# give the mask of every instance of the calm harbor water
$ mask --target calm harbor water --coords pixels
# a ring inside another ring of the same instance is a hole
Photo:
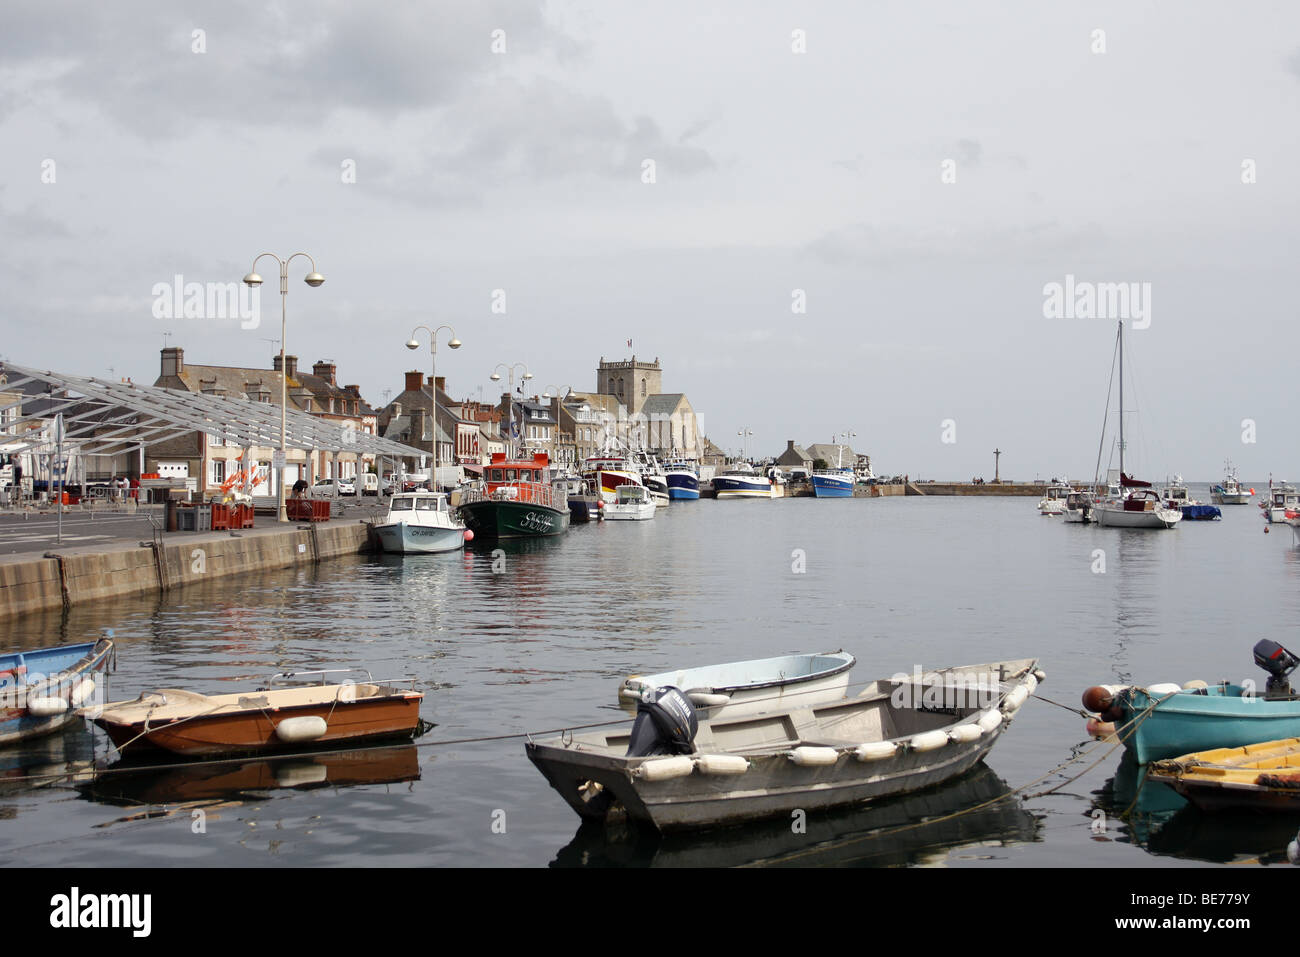
[[[676,502],[651,522],[577,526],[558,540],[504,545],[504,569],[494,574],[490,545],[449,556],[373,556],[189,590],[158,600],[124,600],[59,616],[25,618],[7,629],[5,647],[50,646],[115,630],[119,668],[109,681],[113,700],[164,687],[234,692],[280,670],[363,666],[377,678],[411,674],[425,693],[423,716],[438,725],[413,746],[329,756],[106,776],[92,783],[32,783],[19,778],[110,755],[105,740],[82,729],[0,756],[0,864],[94,866],[679,865],[719,864],[1165,867],[1283,855],[1297,821],[1200,816],[1165,789],[1142,787],[1128,823],[1116,818],[1135,801],[1136,775],[1084,735],[1082,717],[1032,698],[979,771],[945,788],[874,806],[810,819],[804,835],[783,822],[663,839],[623,828],[584,827],[526,759],[521,738],[431,746],[433,742],[508,735],[618,718],[616,684],[628,673],[840,647],[858,656],[854,682],[924,668],[1036,655],[1049,675],[1039,694],[1077,708],[1082,688],[1098,682],[1257,678],[1250,648],[1262,636],[1290,644],[1300,606],[1300,556],[1287,526],[1265,527],[1254,506],[1225,507],[1223,520],[1154,533],[1071,526],[1038,515],[1030,497]],[[950,815],[1028,784],[1022,795],[965,815]],[[1040,781],[1045,773],[1085,750],[1087,757]],[[195,807],[206,814],[204,832],[195,834]]]

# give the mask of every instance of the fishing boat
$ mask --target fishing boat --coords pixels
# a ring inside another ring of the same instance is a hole
[[[670,504],[671,498],[666,473],[655,455],[644,450],[638,450],[632,454],[633,465],[641,478],[641,482],[649,491],[651,499],[657,507],[666,507]]]
[[[617,489],[615,503],[603,505],[602,512],[604,519],[608,521],[641,521],[654,519],[657,506],[648,488],[638,485],[624,484]]]
[[[582,475],[605,502],[612,503],[618,486],[625,484],[643,484],[640,473],[629,457],[607,446],[601,454],[590,456],[584,460]]]
[[[93,698],[97,689],[95,677],[106,671],[115,645],[110,637],[99,641],[0,654],[0,746],[57,732],[76,718],[78,710]]]
[[[1095,496],[1093,492],[1086,490],[1071,490],[1065,500],[1061,515],[1064,522],[1071,523],[1089,524],[1093,522],[1092,511],[1095,501]]]
[[[1118,737],[1140,765],[1214,748],[1229,748],[1300,735],[1300,698],[1293,693],[1286,679],[1300,659],[1276,643],[1264,638],[1254,648],[1254,661],[1269,674],[1265,694],[1260,696],[1250,684],[1188,682],[1185,686],[1166,682],[1147,686],[1094,686],[1083,693],[1084,708],[1097,714],[1087,724],[1087,731],[1095,737]]]
[[[1269,488],[1265,501],[1260,504],[1264,519],[1267,523],[1280,523],[1286,521],[1286,514],[1288,510],[1300,510],[1300,494],[1294,485],[1284,481],[1274,483],[1270,477]]]
[[[694,460],[680,459],[675,459],[665,464],[664,470],[670,499],[675,500],[698,500],[700,479],[698,465]]]
[[[689,700],[676,687],[659,688],[639,702],[633,727],[583,733],[566,732],[548,740],[526,740],[526,753],[556,791],[582,818],[599,819],[621,813],[661,831],[709,827],[859,803],[927,788],[966,773],[986,755],[1043,676],[1035,660],[1025,659],[895,676],[870,683],[859,695],[815,705],[791,703],[770,711],[734,717],[699,718]]]
[[[1124,434],[1124,385],[1123,320],[1118,321],[1117,339],[1119,378],[1119,493],[1107,495],[1095,503],[1091,511],[1092,518],[1099,526],[1135,529],[1172,529],[1182,518],[1182,513],[1176,508],[1166,507],[1160,497],[1151,487],[1151,483],[1132,478],[1124,472],[1125,443]]]
[[[1253,488],[1247,489],[1241,485],[1235,468],[1229,460],[1225,465],[1225,476],[1222,482],[1212,487],[1211,496],[1213,502],[1220,505],[1227,505],[1248,504],[1254,493]]]
[[[508,459],[504,453],[494,453],[484,472],[484,483],[462,492],[459,511],[464,524],[476,535],[491,539],[529,538],[561,534],[569,528],[570,512],[566,489],[552,486],[548,479],[549,458],[545,452],[538,452],[530,459]]]
[[[588,481],[577,475],[568,475],[561,479],[569,509],[571,523],[583,523],[601,520],[601,498],[593,489]]]
[[[617,691],[621,702],[638,702],[655,689],[671,686],[681,689],[693,706],[714,718],[724,711],[729,718],[790,706],[793,702],[804,707],[845,698],[850,672],[855,663],[854,655],[841,651],[793,655],[693,668],[644,676],[632,675],[624,680]]]
[[[1068,497],[1074,490],[1071,485],[1054,477],[1046,488],[1044,496],[1038,504],[1038,509],[1041,515],[1050,516],[1059,516],[1064,514]]]
[[[838,445],[837,463],[835,468],[817,469],[812,473],[810,480],[813,487],[815,497],[821,498],[844,497],[852,497],[856,480],[854,468],[843,466],[844,445]]]
[[[751,464],[742,462],[714,476],[712,483],[717,499],[738,498],[775,498],[774,487],[771,478],[758,473]]]
[[[1300,809],[1300,739],[1295,737],[1238,747],[1210,749],[1152,763],[1149,772],[1150,779],[1169,785],[1199,808],[1210,811],[1231,808],[1286,811],[1293,813]]]
[[[467,540],[474,534],[453,516],[446,493],[418,492],[397,494],[392,497],[387,515],[382,523],[374,526],[383,552],[402,554],[428,554],[461,550]]]
[[[1221,511],[1217,506],[1204,504],[1190,497],[1189,492],[1181,477],[1176,475],[1160,492],[1163,503],[1167,507],[1177,508],[1185,520],[1194,521],[1207,521],[1221,518]]]
[[[112,703],[82,712],[106,732],[122,755],[159,750],[187,757],[211,757],[250,754],[268,754],[338,744],[414,737],[419,727],[419,709],[423,694],[414,690],[414,678],[375,680],[362,668],[276,674],[255,691],[210,695],[179,689],[164,689],[142,693],[137,699]],[[325,678],[346,673],[365,675],[365,681],[328,683]],[[316,683],[300,683],[308,677],[320,678]]]

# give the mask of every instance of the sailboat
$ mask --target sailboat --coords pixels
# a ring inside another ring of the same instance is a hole
[[[1133,478],[1124,472],[1124,435],[1123,390],[1124,377],[1123,360],[1123,320],[1118,322],[1119,376],[1119,487],[1112,486],[1108,495],[1094,505],[1091,513],[1093,519],[1099,526],[1141,529],[1156,529],[1173,528],[1183,517],[1180,509],[1167,507],[1150,483]]]

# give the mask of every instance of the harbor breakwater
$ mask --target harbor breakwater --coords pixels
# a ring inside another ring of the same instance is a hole
[[[0,619],[85,604],[113,597],[165,591],[210,579],[316,563],[345,555],[354,555],[371,549],[370,528],[365,522],[336,522],[298,526],[192,535],[166,541],[59,549],[37,558],[21,554],[0,558]]]

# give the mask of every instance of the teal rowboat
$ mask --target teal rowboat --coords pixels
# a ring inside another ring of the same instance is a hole
[[[1209,749],[1241,747],[1262,742],[1300,736],[1300,698],[1271,699],[1255,694],[1253,689],[1225,682],[1217,685],[1162,694],[1135,687],[1121,689],[1114,694],[1113,703],[1101,719],[1113,721],[1115,732],[1140,765]]]

